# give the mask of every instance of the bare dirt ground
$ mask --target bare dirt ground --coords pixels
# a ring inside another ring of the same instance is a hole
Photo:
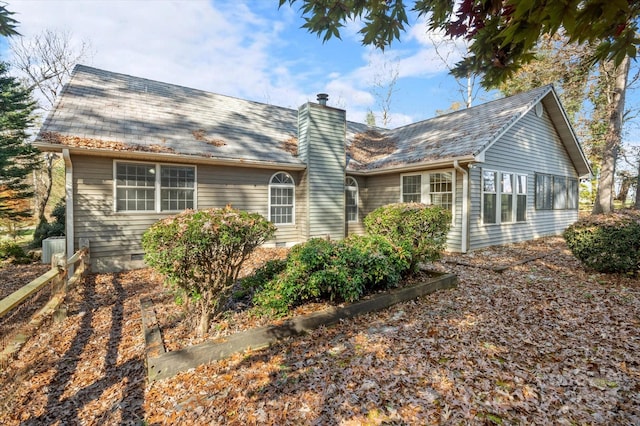
[[[139,298],[152,297],[167,329],[182,337],[179,312],[171,307],[172,300],[149,270],[117,274],[94,275],[68,297],[69,316],[65,321],[52,324],[27,343],[11,366],[0,374],[0,417],[6,425],[75,424],[192,424],[217,425],[276,424],[405,425],[444,424],[640,424],[640,283],[636,277],[588,272],[570,255],[561,239],[549,238],[530,243],[489,249],[467,255],[448,255],[433,268],[458,274],[458,289],[443,291],[283,342],[267,350],[237,355],[225,361],[200,367],[159,382],[145,382]],[[548,253],[553,255],[512,267],[500,274],[487,268]],[[217,329],[238,327],[221,321]]]

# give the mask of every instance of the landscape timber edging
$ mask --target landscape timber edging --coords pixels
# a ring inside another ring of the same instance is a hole
[[[342,320],[386,308],[395,304],[430,294],[438,290],[455,288],[457,284],[457,276],[453,274],[443,274],[428,281],[374,295],[354,303],[339,307],[333,307],[317,312],[289,319],[283,322],[249,330],[228,336],[222,340],[210,341],[178,350],[166,352],[164,347],[152,304],[149,299],[141,300],[143,331],[145,338],[145,352],[148,380],[153,381],[171,377],[180,372],[205,364],[223,359],[241,351],[265,349],[285,338],[304,334],[322,326],[334,324]]]

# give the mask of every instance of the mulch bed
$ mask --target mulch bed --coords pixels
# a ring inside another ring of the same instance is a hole
[[[139,299],[151,297],[162,317],[164,338],[189,343],[170,296],[148,270],[94,275],[69,295],[67,320],[52,324],[27,343],[11,366],[0,374],[0,417],[5,425],[68,424],[297,424],[640,424],[640,284],[637,277],[600,274],[585,270],[567,250],[561,238],[549,238],[529,243],[489,249],[466,255],[449,254],[432,266],[435,270],[458,274],[458,289],[446,291],[314,331],[308,336],[292,339],[260,352],[242,354],[150,384],[146,382]],[[518,265],[498,273],[480,266],[514,263],[546,251],[558,253]],[[229,318],[217,328],[231,330],[239,326]]]

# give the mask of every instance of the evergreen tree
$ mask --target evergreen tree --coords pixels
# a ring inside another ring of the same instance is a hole
[[[39,153],[28,141],[27,128],[31,125],[35,104],[31,97],[30,91],[21,85],[16,79],[8,74],[8,65],[0,61],[0,218],[7,219],[13,219],[30,216],[29,209],[22,203],[16,203],[17,200],[23,200],[32,196],[32,192],[26,178],[39,164]]]

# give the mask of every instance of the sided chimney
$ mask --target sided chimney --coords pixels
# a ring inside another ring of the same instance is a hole
[[[327,105],[327,100],[328,102],[329,95],[325,93],[321,93],[317,94],[317,100],[320,105],[325,106]]]

